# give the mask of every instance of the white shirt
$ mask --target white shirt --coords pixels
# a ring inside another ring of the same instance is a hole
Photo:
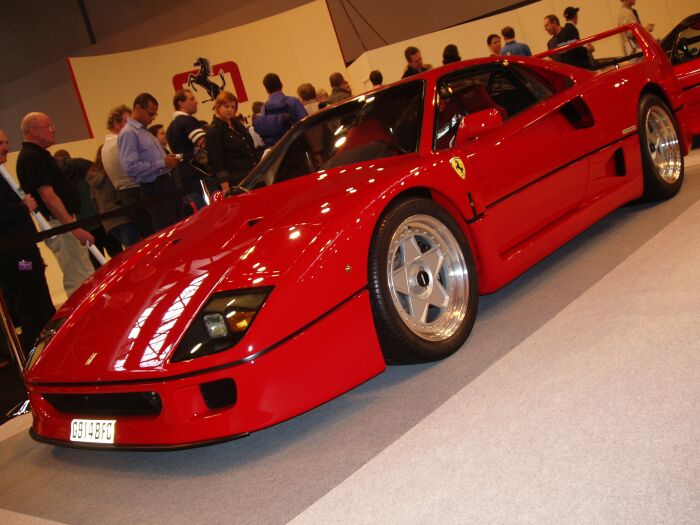
[[[128,176],[121,165],[119,158],[119,153],[117,145],[117,135],[109,133],[105,138],[101,154],[105,172],[116,189],[119,190],[139,187],[139,185]]]

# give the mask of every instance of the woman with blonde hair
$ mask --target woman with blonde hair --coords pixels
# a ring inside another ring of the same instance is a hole
[[[209,164],[221,187],[225,191],[232,185],[237,185],[255,165],[258,159],[254,147],[253,140],[245,127],[236,117],[238,106],[238,99],[232,92],[222,91],[215,100],[213,120],[206,133],[206,141]]]

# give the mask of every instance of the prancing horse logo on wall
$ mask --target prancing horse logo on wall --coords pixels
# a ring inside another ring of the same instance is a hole
[[[190,88],[194,91],[198,91],[197,86],[205,89],[210,98],[203,102],[213,101],[224,88],[226,85],[225,75],[229,74],[233,85],[233,89],[238,99],[239,103],[246,102],[248,99],[238,66],[234,61],[228,61],[217,64],[211,65],[209,60],[200,56],[193,64],[200,69],[187,71],[174,75],[172,79],[173,86],[176,91],[186,86]],[[220,79],[220,82],[215,82],[210,79],[211,76]]]
[[[461,177],[459,178],[465,179],[466,173],[465,167],[463,162],[460,157],[453,157],[450,159],[450,163],[455,172]]]

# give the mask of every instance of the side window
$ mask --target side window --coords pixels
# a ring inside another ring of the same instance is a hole
[[[505,120],[532,106],[541,100],[552,95],[554,91],[550,88],[545,80],[519,66],[498,63],[466,69],[443,79],[438,84],[438,101],[436,113],[434,147],[437,151],[452,147],[461,118],[466,115],[488,109],[496,109]]]
[[[675,64],[683,63],[698,58],[700,55],[700,21],[699,21],[680,32],[676,41],[675,52],[672,61]]]

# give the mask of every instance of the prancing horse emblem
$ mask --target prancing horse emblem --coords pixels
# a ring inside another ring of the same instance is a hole
[[[466,173],[465,167],[463,162],[460,157],[453,157],[450,159],[450,163],[455,172],[461,177],[459,178],[465,179]]]
[[[221,81],[221,86],[212,81],[209,77],[213,76],[210,61],[204,57],[200,57],[195,61],[194,66],[199,66],[199,71],[195,74],[189,74],[187,81],[187,84],[192,90],[197,91],[196,84],[205,89],[210,98],[204,102],[214,101],[226,84],[223,71],[218,71],[218,76]]]

